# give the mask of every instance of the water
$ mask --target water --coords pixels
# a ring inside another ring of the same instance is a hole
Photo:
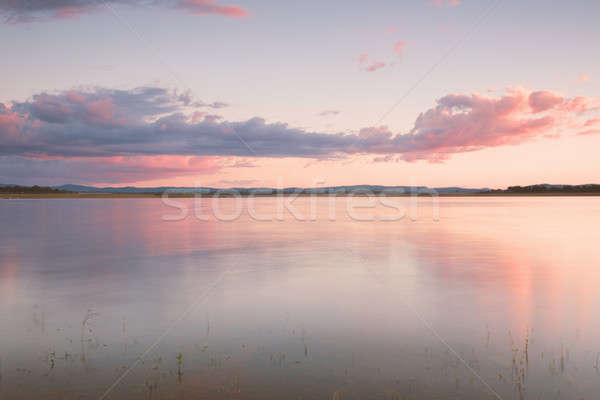
[[[2,200],[0,206],[0,399],[185,399],[195,398],[234,399],[594,399],[600,392],[600,249],[597,232],[600,225],[600,199],[592,197],[440,198],[438,220],[434,219],[436,204],[431,198],[418,199],[418,207],[411,211],[409,198],[395,199],[408,209],[405,219],[385,222],[379,219],[399,212],[389,207],[359,209],[360,215],[376,216],[377,221],[358,221],[349,217],[343,199],[336,199],[333,213],[328,199],[299,198],[292,203],[304,215],[312,215],[314,220],[298,220],[286,212],[281,220],[255,221],[246,211],[234,221],[200,220],[191,214],[179,221],[164,221],[163,216],[177,214],[177,209],[156,199]],[[277,198],[254,199],[253,209],[264,216],[275,213]],[[221,199],[221,211],[235,215],[235,199]],[[192,208],[193,199],[176,200]],[[202,214],[211,204],[202,204]]]

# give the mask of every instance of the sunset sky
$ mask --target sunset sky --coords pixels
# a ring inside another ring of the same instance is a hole
[[[4,0],[0,2],[0,34],[3,48],[0,69],[0,184],[57,185],[69,183],[95,185],[254,187],[271,186],[324,186],[361,184],[494,187],[540,183],[600,183],[600,54],[598,50],[600,3],[596,1],[563,2],[500,0],[375,1],[153,0]]]

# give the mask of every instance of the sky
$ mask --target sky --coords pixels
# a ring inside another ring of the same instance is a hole
[[[361,184],[490,187],[541,183],[570,184],[600,183],[600,73],[600,55],[598,51],[600,2],[594,1],[563,2],[496,0],[362,1],[156,0],[1,0],[0,5],[0,40],[3,46],[0,67],[0,183],[32,185],[86,184],[97,185],[252,187],[325,186]]]

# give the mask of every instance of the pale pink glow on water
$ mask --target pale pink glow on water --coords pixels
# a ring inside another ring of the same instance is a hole
[[[4,251],[0,261],[0,302],[7,304],[10,304],[15,301],[14,294],[15,285],[17,281],[17,277],[19,264],[18,260],[13,252],[9,248]]]
[[[589,347],[600,333],[597,261],[600,257],[594,238],[600,219],[599,198],[417,198],[391,198],[393,206],[356,197],[349,215],[348,198],[299,198],[292,201],[281,215],[277,198],[172,199],[179,207],[154,199],[14,201],[0,209],[1,222],[18,228],[4,234],[0,271],[2,279],[0,345],[11,350],[3,353],[2,363],[32,370],[36,380],[20,390],[14,384],[17,372],[3,368],[4,393],[40,394],[48,384],[64,388],[61,364],[56,364],[54,381],[39,378],[48,367],[34,354],[47,348],[79,358],[81,347],[64,340],[81,334],[79,324],[89,308],[97,312],[85,351],[86,358],[96,366],[93,372],[75,372],[78,390],[101,391],[112,382],[114,369],[130,360],[163,331],[179,312],[193,302],[225,271],[225,278],[148,358],[170,365],[178,352],[184,353],[186,373],[180,388],[219,397],[204,376],[226,385],[228,373],[239,374],[243,395],[252,398],[251,391],[269,384],[276,399],[284,392],[304,390],[327,397],[335,390],[317,380],[326,371],[335,371],[331,381],[342,386],[345,369],[361,382],[339,387],[367,394],[379,391],[390,380],[401,380],[396,390],[403,392],[410,376],[444,398],[449,394],[474,398],[487,394],[481,383],[456,387],[456,376],[467,383],[471,376],[437,339],[433,331],[464,356],[478,360],[478,373],[504,397],[513,392],[512,382],[498,379],[498,373],[509,377],[515,348],[524,360],[524,344],[528,343],[527,392],[538,395],[549,387],[571,400],[595,392],[594,354]],[[113,398],[129,398],[145,377],[144,367],[127,376],[127,383],[116,390]],[[298,384],[274,385],[272,366],[285,351],[288,361],[280,372]],[[220,358],[224,378],[211,375],[210,356]],[[163,217],[178,213],[181,205],[189,211],[184,219],[165,221]],[[578,383],[573,387],[554,377],[562,370]],[[439,364],[456,365],[450,379]],[[227,217],[239,213],[232,220],[215,218],[215,211]],[[73,222],[67,228],[62,222],[66,216]],[[125,330],[128,350],[122,354]],[[376,216],[376,220],[362,222],[368,216]],[[177,384],[166,379],[165,388]]]

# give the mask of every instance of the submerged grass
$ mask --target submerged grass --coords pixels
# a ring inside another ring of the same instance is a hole
[[[277,347],[256,341],[240,340],[236,343],[219,343],[217,334],[211,341],[211,351],[207,354],[208,344],[189,344],[193,350],[189,356],[185,347],[176,353],[154,354],[146,360],[146,377],[143,371],[130,377],[132,387],[136,375],[138,392],[150,399],[176,398],[174,391],[182,393],[195,385],[211,386],[211,379],[218,382],[217,395],[206,398],[255,398],[264,383],[276,385],[280,382],[315,382],[315,387],[304,388],[305,393],[296,397],[310,398],[322,393],[323,380],[318,374],[328,373],[326,397],[341,399],[367,398],[371,389],[373,398],[390,399],[421,399],[440,398],[440,393],[431,389],[443,388],[448,392],[441,399],[462,398],[477,391],[477,383],[472,376],[465,376],[465,370],[447,350],[426,346],[424,352],[409,348],[378,356],[366,347],[346,349],[353,355],[332,352],[328,355],[318,341],[311,341],[311,347],[306,343],[304,329],[300,340],[299,331],[290,329],[283,336],[288,341]],[[555,398],[537,394],[541,381],[548,385],[550,391],[561,390],[561,398],[576,399],[572,396],[582,375],[574,365],[579,357],[568,344],[554,347],[548,350],[546,359],[531,331],[527,330],[524,334],[508,331],[508,349],[505,334],[493,334],[487,325],[478,344],[462,349],[461,354],[473,369],[492,381],[501,393],[512,393],[515,399]],[[97,341],[93,322],[99,314],[88,309],[79,327],[74,326],[75,336],[79,328],[81,335],[82,351],[79,365],[87,364],[90,368],[82,369],[82,378],[93,377],[101,363],[95,355],[101,354],[92,342]],[[44,385],[68,385],[67,363],[59,360],[65,360],[77,366],[77,353],[73,355],[62,348],[52,346],[45,349]],[[600,352],[586,355],[587,371],[599,374]],[[502,355],[486,364],[477,349],[488,355],[494,351]],[[117,323],[116,333],[118,347],[119,329],[124,337],[128,336],[124,317],[122,327]],[[0,383],[7,382],[4,365],[0,362]],[[422,375],[417,378],[406,378],[406,371]],[[184,357],[186,364],[186,372],[189,376],[184,384]],[[204,332],[204,324],[199,323],[200,338]],[[398,366],[402,367],[404,375],[393,369]],[[171,365],[174,357],[176,367],[171,369],[165,364]],[[500,345],[493,338],[505,338]],[[244,394],[239,382],[244,379]],[[220,327],[213,321],[216,333]],[[251,378],[259,376],[260,382]]]

